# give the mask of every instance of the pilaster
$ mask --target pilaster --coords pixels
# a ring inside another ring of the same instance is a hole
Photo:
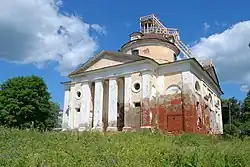
[[[152,91],[152,73],[150,71],[146,71],[142,73],[142,119],[143,117],[141,128],[151,128],[151,118],[150,120],[151,108],[150,102]]]

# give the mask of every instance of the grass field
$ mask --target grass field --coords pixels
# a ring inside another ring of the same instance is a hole
[[[168,167],[172,166],[179,167],[185,166],[190,167],[229,167],[233,166],[238,167],[245,167],[250,166],[250,140],[242,140],[237,139],[229,140],[225,140],[212,137],[197,135],[165,136],[167,135],[147,133],[119,133],[113,134],[64,132],[66,133],[48,132],[42,133],[31,131],[20,131],[13,129],[0,128],[0,166],[12,167],[13,166],[34,167],[38,166],[49,167],[85,167],[110,167],[117,166],[121,167],[125,166],[132,167],[152,167],[163,166]]]

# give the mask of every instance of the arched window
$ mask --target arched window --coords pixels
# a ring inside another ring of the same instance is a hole
[[[212,105],[213,105],[213,99],[211,94],[209,92],[209,100]]]
[[[219,106],[220,105],[220,101],[218,99],[217,101],[217,105]]]
[[[156,97],[156,89],[154,85],[152,87],[152,97]]]
[[[172,85],[168,87],[166,91],[166,95],[177,94],[181,93],[181,88],[177,85]]]
[[[195,90],[199,92],[200,92],[200,85],[198,81],[196,81],[195,84]]]

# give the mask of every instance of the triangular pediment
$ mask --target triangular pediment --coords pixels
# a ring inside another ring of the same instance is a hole
[[[210,67],[210,68],[205,69],[213,79],[218,85],[219,83],[218,78],[214,67]]]
[[[218,85],[219,85],[219,81],[217,75],[214,65],[212,64],[212,60],[203,60],[202,62],[201,60],[201,65],[202,65],[204,69],[216,83]]]
[[[68,76],[71,76],[76,75],[82,73],[92,71],[109,67],[120,65],[127,63],[136,61],[145,59],[139,56],[138,56],[126,54],[119,52],[114,52],[102,51],[94,57],[92,58],[77,69]]]

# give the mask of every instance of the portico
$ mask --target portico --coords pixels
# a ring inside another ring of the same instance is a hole
[[[133,110],[131,110],[134,106],[132,95],[132,83],[133,77],[129,74],[125,74],[120,76],[115,76],[107,78],[99,79],[89,82],[72,82],[65,87],[65,111],[68,109],[70,114],[65,114],[64,117],[65,123],[67,123],[69,129],[78,129],[81,131],[89,130],[98,131],[118,131],[119,124],[122,124],[122,130],[129,130],[134,127],[133,118]],[[138,94],[140,91],[142,96],[138,98],[140,103],[142,98],[149,99],[151,95],[151,75],[148,70],[144,72],[142,71],[138,79],[139,89]],[[141,119],[141,128],[149,128],[149,125],[143,127],[143,124],[146,120]],[[145,102],[144,106],[145,108],[147,104]]]

